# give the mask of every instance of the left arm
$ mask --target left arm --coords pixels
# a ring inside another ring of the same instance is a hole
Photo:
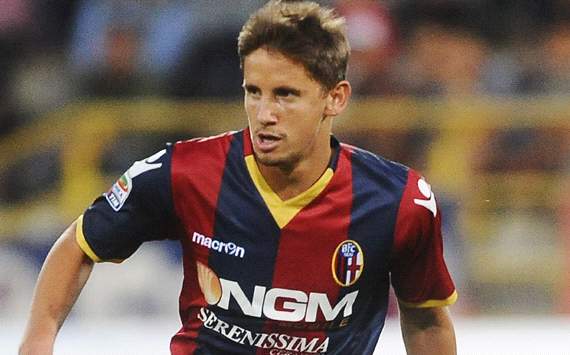
[[[412,355],[427,355],[431,354],[444,355],[455,355],[457,352],[454,328],[450,317],[446,307],[414,308],[399,304],[400,320],[402,332],[407,354]]]
[[[443,253],[443,242],[441,230],[441,212],[437,207],[436,200],[430,186],[423,177],[413,170],[409,170],[406,185],[401,199],[397,217],[391,266],[391,280],[399,302],[402,333],[407,353],[411,355],[455,355],[457,351],[454,328],[446,307],[456,302],[457,296],[453,282],[445,264]]]

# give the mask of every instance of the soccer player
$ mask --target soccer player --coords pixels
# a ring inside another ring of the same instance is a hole
[[[343,20],[332,11],[311,2],[271,1],[249,18],[238,38],[238,50],[243,70],[244,103],[249,125],[243,130],[214,137],[178,142],[143,160],[136,162],[66,230],[52,248],[40,274],[20,354],[51,354],[57,333],[92,270],[94,262],[126,260],[145,240],[179,238],[183,249],[184,280],[180,297],[181,328],[171,341],[171,354],[372,354],[384,324],[391,282],[398,297],[404,343],[409,354],[455,354],[454,328],[445,307],[456,300],[456,292],[442,256],[441,218],[431,186],[416,171],[355,147],[339,143],[331,133],[332,120],[347,107],[352,88],[345,78],[349,51]]]

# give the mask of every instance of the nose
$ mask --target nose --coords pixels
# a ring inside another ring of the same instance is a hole
[[[276,103],[269,99],[262,99],[259,103],[257,113],[257,119],[261,124],[266,125],[271,125],[276,124],[278,120]]]

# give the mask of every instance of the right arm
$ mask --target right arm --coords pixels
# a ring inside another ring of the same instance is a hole
[[[88,279],[93,267],[93,261],[85,255],[76,241],[76,221],[58,239],[48,254],[38,278],[32,301],[31,311],[19,351],[19,355],[52,354],[56,336],[59,330],[85,284]]]
[[[95,262],[106,261],[119,262],[129,257],[144,241],[163,239],[169,237],[168,228],[176,223],[170,187],[170,171],[171,147],[167,148],[146,159],[137,162],[104,194],[99,196],[80,218],[69,227],[56,242],[48,255],[39,276],[31,306],[31,311],[20,349],[19,355],[51,355],[57,333],[88,279]]]

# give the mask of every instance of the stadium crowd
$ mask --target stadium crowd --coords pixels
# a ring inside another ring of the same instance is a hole
[[[136,0],[60,0],[52,1],[6,0],[0,3],[0,136],[69,102],[94,97],[130,98],[150,95],[181,98],[213,97],[236,98],[241,95],[241,74],[234,45],[239,27],[250,11],[264,2],[259,0],[230,1]],[[491,95],[565,94],[570,90],[570,65],[567,60],[570,53],[570,10],[565,1],[555,1],[439,0],[419,1],[371,0],[321,1],[335,6],[347,18],[353,51],[349,75],[358,96],[392,96],[409,95],[419,97],[468,95]]]

